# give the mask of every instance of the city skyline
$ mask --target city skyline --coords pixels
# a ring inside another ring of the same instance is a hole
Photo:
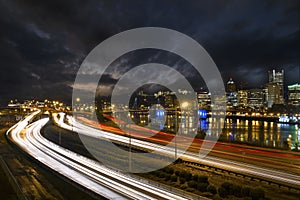
[[[239,92],[248,92],[255,91],[259,90],[265,96],[264,100],[266,104],[265,106],[271,108],[273,104],[283,104],[281,105],[289,104],[289,94],[291,89],[297,89],[300,84],[300,81],[293,84],[286,84],[284,73],[284,70],[273,69],[268,71],[267,82],[263,83],[260,87],[248,88],[250,87],[244,88],[243,82],[239,83],[235,82],[231,77],[226,82],[224,79],[224,84],[226,93],[227,101],[231,106],[234,104],[230,103],[233,100],[237,106],[240,99],[244,95]],[[147,84],[141,87],[140,87],[131,95],[130,100],[130,106],[134,100],[138,96],[150,96],[158,100],[160,95],[164,96],[164,94],[171,95],[181,94],[194,92],[197,94],[209,94],[210,96],[210,91],[206,87],[202,87],[198,90],[190,91],[183,90],[179,87],[177,91],[171,91],[167,88],[163,86],[155,84]],[[6,103],[10,104],[11,102],[17,103],[36,101],[56,101],[56,99],[47,98],[45,99],[26,99],[10,98]],[[111,96],[102,95],[98,95],[96,99],[98,102],[103,101],[107,102],[110,101]],[[71,105],[66,102],[62,102],[66,105]],[[294,97],[296,101],[298,97]],[[275,98],[278,92],[278,97]],[[299,76],[300,79],[300,73]]]

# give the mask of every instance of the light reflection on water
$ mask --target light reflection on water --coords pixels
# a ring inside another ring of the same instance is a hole
[[[296,143],[299,139],[300,130],[298,129],[298,125],[292,124],[282,124],[274,122],[258,121],[241,120],[237,119],[236,120],[230,119],[226,119],[223,131],[223,135],[222,139],[230,141],[236,141],[243,142],[256,145],[270,147],[289,148],[294,149]]]
[[[226,119],[224,123],[224,128],[220,138],[223,141],[239,142],[251,144],[260,146],[280,148],[285,148],[294,149],[296,144],[300,139],[300,128],[295,124],[283,124],[274,122],[260,121],[250,120],[230,119]],[[164,127],[168,128],[168,130],[173,131],[175,130],[176,116],[174,115],[167,115],[166,117],[165,124],[160,124],[161,130]],[[212,118],[207,118],[209,119],[199,121],[199,128],[206,132],[212,123]],[[147,115],[140,115],[137,117],[140,125],[144,125],[148,124],[149,116]],[[182,128],[188,128],[188,124],[187,122],[191,119],[185,119],[183,115],[177,119],[181,118],[187,125]],[[181,133],[185,133],[184,129]]]

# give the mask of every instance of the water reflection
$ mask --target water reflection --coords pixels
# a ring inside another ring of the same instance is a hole
[[[231,119],[226,119],[226,120],[222,135],[222,140],[243,142],[256,145],[270,147],[289,148],[294,149],[299,140],[300,131],[298,125],[290,124],[281,124],[273,122],[259,121],[242,120],[236,119],[237,120]]]
[[[267,147],[296,149],[296,148],[300,149],[297,145],[300,138],[300,130],[297,124],[283,124],[272,122],[251,120],[229,119],[228,118],[224,121],[218,121],[216,124],[216,119],[209,118],[200,120],[196,122],[191,117],[187,117],[173,113],[165,116],[166,118],[162,121],[151,119],[150,115],[142,114],[133,117],[138,120],[136,120],[137,124],[144,126],[151,122],[153,126],[156,124],[162,130],[173,132],[176,130],[179,130],[179,134],[183,134],[196,133],[192,128],[195,123],[198,123],[198,128],[204,131],[208,134],[215,134],[213,130],[217,130],[218,127],[222,124],[224,124],[224,128],[220,137],[220,140],[225,141],[238,142],[261,146]],[[208,128],[211,128],[212,132],[208,133]],[[215,127],[209,127],[213,125]],[[178,124],[181,123],[181,126]]]

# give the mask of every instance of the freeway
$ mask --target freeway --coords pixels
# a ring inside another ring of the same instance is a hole
[[[248,163],[262,165],[262,164],[266,167],[274,168],[285,171],[286,170],[293,173],[300,174],[300,156],[299,152],[295,152],[283,150],[275,149],[264,148],[255,146],[251,146],[243,144],[237,144],[221,142],[217,142],[209,153],[210,155],[218,157],[230,159],[238,161],[242,160]],[[157,132],[147,128],[136,125],[131,124],[126,126],[126,132],[117,127],[112,127],[102,123],[83,117],[76,117],[78,121],[93,127],[106,131],[115,133],[121,135],[127,135],[129,134],[133,137],[139,139],[146,140],[153,143],[157,143],[165,145],[169,143],[174,137],[174,134],[166,133],[161,131]],[[190,146],[188,150],[198,153],[201,146],[202,150],[203,148],[204,139],[194,138],[194,140]],[[107,118],[118,124],[122,124],[123,127],[125,123],[110,116],[104,116]],[[180,141],[183,141],[186,136],[181,134],[182,137],[178,137]],[[206,144],[210,141],[205,141]]]
[[[64,176],[93,192],[108,199],[189,199],[166,190],[142,182],[135,178],[116,170],[110,169],[93,160],[87,158],[81,155],[75,153],[51,142],[45,138],[41,136],[40,131],[43,126],[48,122],[49,118],[42,119],[30,124],[29,122],[41,111],[36,111],[12,127],[7,132],[7,136],[10,140],[21,148],[25,152],[40,162]]]
[[[292,186],[300,187],[300,176],[282,171],[269,168],[260,167],[255,165],[248,164],[210,156],[206,156],[205,158],[200,158],[198,154],[190,151],[184,152],[177,151],[179,156],[180,154],[182,159],[207,165],[226,170],[261,178],[261,179],[270,180],[275,182]],[[59,125],[63,128],[73,131],[75,131],[81,134],[100,139],[122,142],[127,145],[129,141],[128,137],[111,133],[88,126],[82,124],[76,121],[73,117],[67,116],[68,121],[70,125],[66,124],[63,119],[65,114],[60,114],[60,118],[54,117]],[[170,156],[174,155],[174,148],[164,146],[150,142],[141,140],[135,138],[131,138],[131,145],[140,148],[147,150],[154,151],[158,151],[165,154]]]

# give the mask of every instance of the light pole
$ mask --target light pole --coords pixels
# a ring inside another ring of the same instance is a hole
[[[133,171],[132,170],[132,159],[131,144],[131,135],[129,132],[129,172]]]
[[[129,169],[129,172],[133,171],[132,170],[132,154],[131,150],[132,152],[131,143],[131,135],[129,129],[128,131],[128,126],[130,126],[129,122],[133,119],[131,119],[132,117],[129,110],[128,109],[128,113],[127,117],[130,117],[126,120],[128,121],[127,125],[125,122],[124,127],[124,131],[126,131],[128,135],[129,139],[129,167],[128,165]]]
[[[298,129],[296,133],[296,138],[295,147],[296,151],[299,151],[298,147],[299,149],[299,139],[300,131],[299,124],[297,128],[298,128]]]

